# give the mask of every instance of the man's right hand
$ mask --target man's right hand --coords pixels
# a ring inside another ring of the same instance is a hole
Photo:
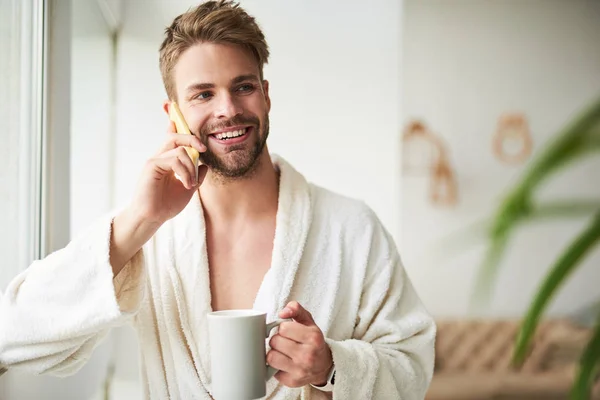
[[[167,141],[155,156],[148,160],[144,168],[131,206],[135,208],[140,217],[148,222],[161,224],[174,217],[182,211],[189,202],[192,196],[205,178],[207,171],[207,166],[199,165],[198,178],[196,183],[196,172],[192,160],[183,147],[193,147],[201,153],[207,149],[196,136],[175,133],[175,124],[170,121]],[[181,180],[177,179],[176,174]]]
[[[198,176],[198,182],[195,181],[196,174],[194,165],[184,147],[193,147],[201,153],[207,149],[196,136],[175,133],[175,124],[170,121],[167,141],[155,156],[148,160],[144,168],[131,204],[114,219],[111,240],[110,259],[115,277],[122,268],[145,243],[151,238],[161,225],[181,212],[189,202],[198,187],[202,184],[207,172],[207,166],[199,165]]]

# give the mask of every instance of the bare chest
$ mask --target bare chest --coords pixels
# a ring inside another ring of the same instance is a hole
[[[248,309],[252,308],[256,296],[266,273],[271,265],[273,247],[274,229],[274,223],[271,230],[270,226],[254,229],[249,229],[244,233],[235,235],[225,232],[209,234],[207,238],[209,266],[211,295],[211,306],[214,311],[232,309]]]

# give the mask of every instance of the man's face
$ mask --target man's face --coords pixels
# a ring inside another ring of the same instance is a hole
[[[268,113],[270,109],[270,100],[268,96],[268,81],[260,82],[258,64],[249,52],[238,46],[222,44],[200,43],[189,48],[180,57],[173,71],[173,76],[179,105],[192,133],[198,136],[207,147],[207,151],[200,154],[200,159],[213,172],[227,178],[240,178],[252,172],[261,154],[264,150],[269,131]]]

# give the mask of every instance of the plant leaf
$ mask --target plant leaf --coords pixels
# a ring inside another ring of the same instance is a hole
[[[562,218],[581,217],[581,216],[585,217],[600,211],[600,199],[595,199],[591,200],[578,200],[556,201],[539,204],[533,207],[531,212],[525,217],[523,222],[535,222],[540,220]]]
[[[594,216],[592,221],[584,230],[569,246],[558,259],[542,283],[525,317],[517,338],[513,359],[516,364],[521,364],[527,353],[528,348],[540,318],[559,286],[564,283],[568,275],[576,269],[576,267],[587,252],[593,248],[596,242],[600,240],[600,212]]]
[[[600,97],[572,123],[566,126],[539,154],[529,166],[524,175],[516,186],[506,197],[493,217],[489,237],[492,244],[482,268],[490,269],[479,274],[482,279],[495,276],[502,255],[497,252],[502,247],[498,244],[506,241],[511,232],[523,219],[528,217],[532,211],[533,194],[539,185],[551,174],[569,161],[580,160],[578,157],[600,148],[594,145],[599,143],[600,125]],[[476,284],[486,284],[479,279]]]
[[[483,307],[489,303],[494,281],[497,275],[501,258],[506,249],[509,238],[509,230],[516,228],[518,224],[522,224],[540,221],[550,219],[574,217],[585,217],[600,211],[600,199],[594,200],[571,200],[550,202],[526,208],[526,211],[519,211],[519,217],[516,213],[506,217],[514,219],[509,228],[492,233],[489,247],[486,253],[482,267],[479,269],[475,287],[471,299],[471,308],[479,307]],[[481,229],[483,225],[477,227]]]
[[[596,374],[600,365],[600,315],[597,324],[591,338],[583,352],[581,358],[574,384],[571,389],[571,399],[578,400],[589,399],[591,396],[591,392]]]
[[[440,238],[435,239],[432,245],[432,252],[441,256],[440,261],[446,260],[454,255],[458,255],[471,248],[477,244],[481,245],[481,242],[487,240],[486,234],[489,229],[489,220],[480,220],[472,223],[457,230],[447,234]]]
[[[476,278],[476,283],[471,298],[471,308],[483,309],[489,304],[491,296],[492,287],[498,270],[497,266],[507,246],[508,239],[508,235],[503,232],[501,232],[494,236],[486,253],[482,267],[478,270],[478,274]]]
[[[532,163],[526,172],[516,190],[522,196],[529,197],[542,181],[565,162],[574,157],[581,151],[590,150],[588,144],[592,139],[597,139],[597,134],[598,130],[596,128],[600,121],[600,97],[579,115],[572,123],[568,125],[555,137],[554,141],[550,142],[536,158],[535,162]]]

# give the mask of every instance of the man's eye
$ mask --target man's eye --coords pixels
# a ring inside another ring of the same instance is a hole
[[[242,84],[244,85],[240,85],[237,90],[239,92],[251,92],[253,89],[254,91],[254,86],[251,84]]]
[[[195,99],[199,99],[201,100],[209,98],[212,96],[212,93],[208,92],[202,92],[195,96]]]

